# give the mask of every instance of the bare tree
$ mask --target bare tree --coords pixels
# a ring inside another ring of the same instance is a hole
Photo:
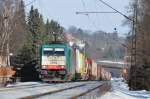
[[[10,65],[9,56],[9,55],[10,51],[9,53],[10,47],[12,45],[9,45],[9,41],[11,36],[13,32],[14,26],[15,28],[14,13],[14,9],[13,5],[12,0],[7,0],[4,2],[3,3],[1,7],[0,14],[0,65],[5,65],[3,66]]]

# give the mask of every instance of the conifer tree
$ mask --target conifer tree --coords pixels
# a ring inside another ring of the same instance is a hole
[[[43,43],[44,43],[44,36],[45,38],[44,33],[45,29],[44,31],[45,27],[44,29],[44,24],[42,15],[39,14],[38,9],[34,9],[32,5],[29,16],[28,17],[28,22],[29,36],[27,36],[31,38],[31,42],[30,42],[32,45],[32,50],[34,54],[35,59],[39,58],[38,57],[37,55],[38,55],[39,46]]]
[[[58,22],[52,20],[49,22],[48,18],[46,24],[44,23],[42,15],[39,13],[38,9],[34,9],[34,8],[32,5],[29,13],[29,14],[27,18],[27,31],[28,29],[24,44],[20,50],[17,57],[18,60],[17,61],[21,64],[25,64],[32,61],[36,60],[38,63],[37,59],[38,61],[39,53],[39,49],[42,44],[52,42],[50,41],[54,41],[54,34],[57,34],[59,40],[60,37],[62,41],[63,39],[64,41],[63,28],[59,23],[58,25]]]
[[[48,38],[47,37],[47,42],[55,41],[54,40],[54,35],[58,36],[57,37],[58,41],[64,41],[65,40],[64,37],[64,33],[63,35],[64,28],[62,26],[61,27],[59,23],[53,20],[52,20],[49,22],[48,18],[45,26],[46,30],[45,28],[47,36]]]

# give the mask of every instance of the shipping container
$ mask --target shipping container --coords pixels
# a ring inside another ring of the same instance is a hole
[[[84,78],[86,72],[85,67],[85,58],[84,53],[80,52],[80,62],[81,60],[80,65],[80,72],[82,77]]]
[[[98,64],[93,60],[92,61],[92,80],[101,80],[101,75],[102,77],[101,72],[101,66]]]
[[[80,57],[80,53],[79,49],[76,49],[76,73],[80,73],[80,66],[81,62]]]
[[[92,59],[90,58],[86,58],[86,71],[87,79],[91,80],[92,78]]]
[[[76,49],[72,48],[71,49],[70,53],[71,51],[70,56],[71,54],[70,58],[71,56],[70,62],[71,60],[71,65],[70,63],[71,67],[71,74],[74,75],[76,71],[76,65],[77,65],[76,61],[77,63],[76,58]]]
[[[101,68],[101,80],[105,80],[105,72],[104,68]]]
[[[92,64],[92,80],[95,80],[97,75],[97,64],[93,59]]]
[[[83,52],[79,49],[76,49],[76,72],[79,77],[80,75],[81,80],[82,78],[83,80],[86,75],[86,71],[85,60],[85,56]]]
[[[101,76],[102,80],[111,80],[111,73],[107,70],[103,68],[101,68]]]
[[[97,71],[96,80],[100,80],[101,72],[101,68],[99,64],[97,64]]]

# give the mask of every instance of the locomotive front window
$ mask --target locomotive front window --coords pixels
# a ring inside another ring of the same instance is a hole
[[[49,55],[47,56],[52,55],[53,55],[53,51],[44,51],[43,54],[45,55]]]
[[[55,55],[65,56],[63,55],[65,55],[64,48],[55,48]]]
[[[44,48],[43,53],[45,55],[49,55],[47,56],[52,55],[53,55],[54,52],[52,48]]]

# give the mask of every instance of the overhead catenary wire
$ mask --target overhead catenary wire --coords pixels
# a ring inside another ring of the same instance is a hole
[[[92,14],[93,12],[93,14],[100,13],[118,13],[116,12],[104,12],[92,11],[86,11],[84,12],[76,12],[76,14],[90,14],[88,13]]]
[[[109,24],[110,28],[112,28],[112,29],[117,26],[114,25],[114,21],[113,23],[109,16],[111,15],[107,15],[104,13],[101,15],[102,19],[108,19],[106,21],[111,24]],[[99,8],[99,3],[98,5],[97,0],[94,0],[96,5],[95,9],[98,9]],[[101,5],[100,7],[102,9],[100,10],[105,11],[103,7]],[[114,14],[118,12],[114,11],[114,13],[111,13],[109,10],[110,13],[108,14]],[[98,16],[97,12],[96,15]],[[104,14],[105,14],[105,15],[104,16]]]
[[[95,23],[95,22],[92,21],[88,13],[83,14],[87,16],[89,21],[90,21],[93,26],[93,27],[97,28],[97,27]],[[83,6],[85,11],[87,11],[86,8],[86,6],[84,0],[81,0]]]
[[[101,19],[99,17],[98,13],[96,13],[96,17],[98,18],[95,18],[99,27],[101,26]],[[93,5],[93,6],[96,10],[96,12],[98,8],[96,4],[97,4],[95,0],[94,0]]]
[[[131,19],[127,16],[121,12],[114,8],[104,1],[102,0],[97,0],[99,1],[110,8],[118,13],[123,16],[127,19],[131,21],[135,21]]]
[[[80,14],[87,15],[88,19],[89,20],[90,20],[94,27],[97,27],[96,23],[92,21],[89,15],[90,14],[96,14],[97,17],[97,14],[102,14],[100,13],[105,14],[114,14],[119,12],[115,11],[86,11],[86,10],[85,7],[86,9],[85,2],[82,0],[81,0],[84,7],[85,12],[84,10],[84,12],[76,12],[76,14]]]

